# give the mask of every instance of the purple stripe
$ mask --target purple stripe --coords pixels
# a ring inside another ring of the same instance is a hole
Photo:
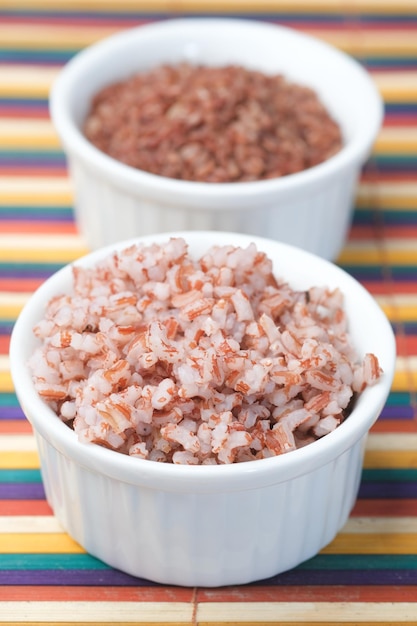
[[[406,405],[400,405],[398,406],[385,406],[381,413],[380,419],[414,419],[414,410],[412,406]]]
[[[21,420],[26,418],[21,408],[16,406],[0,406],[0,420],[4,419],[7,420]]]
[[[45,500],[45,492],[42,483],[0,483],[0,500]]]
[[[365,499],[412,499],[417,498],[417,482],[400,481],[384,482],[371,481],[369,482],[363,482],[360,486],[358,497]]]
[[[403,570],[398,570],[394,569],[388,570],[377,570],[373,569],[367,570],[311,570],[295,569],[255,584],[315,586],[322,585],[326,586],[343,585],[413,585],[417,584],[417,569]]]
[[[256,582],[253,586],[260,585],[280,586],[291,585],[309,586],[360,585],[417,585],[417,569],[402,570],[311,570],[295,569],[265,580]],[[136,578],[120,571],[111,569],[97,570],[80,570],[0,570],[0,585],[50,585],[59,586],[63,585],[84,586],[133,586],[137,587],[155,585],[150,581],[140,578]]]
[[[0,570],[0,585],[50,585],[99,586],[148,586],[156,584],[146,580],[133,577],[118,570],[108,569],[102,569],[86,570],[82,569],[72,570],[67,570]]]

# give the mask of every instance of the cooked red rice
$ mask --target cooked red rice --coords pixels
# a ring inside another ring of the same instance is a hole
[[[252,244],[247,248],[213,247],[197,261],[190,256],[184,239],[174,238],[161,245],[134,245],[108,257],[92,269],[73,267],[73,293],[54,297],[48,304],[44,319],[33,329],[41,343],[29,361],[37,391],[62,420],[73,428],[82,442],[93,442],[138,458],[185,464],[221,464],[266,458],[299,448],[331,432],[347,417],[353,396],[378,379],[381,372],[376,356],[368,353],[360,363],[350,342],[341,291],[312,286],[308,291],[296,291],[273,276],[271,260]]]
[[[172,178],[204,182],[238,182],[280,177],[307,169],[326,160],[342,148],[341,130],[312,89],[288,82],[282,75],[270,76],[238,66],[214,68],[180,64],[171,66],[161,66],[106,87],[95,96],[84,127],[85,136],[98,148],[117,160],[143,171]]]

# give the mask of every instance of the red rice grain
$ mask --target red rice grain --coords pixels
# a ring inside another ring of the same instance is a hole
[[[239,182],[275,178],[302,171],[326,160],[342,148],[342,138],[339,126],[331,117],[312,89],[288,82],[281,74],[270,76],[238,66],[214,67],[184,65],[161,66],[106,87],[96,94],[86,121],[84,131],[87,138],[99,149],[115,159],[140,170],[171,178],[205,182]]]
[[[160,245],[135,245],[115,253],[92,268],[73,267],[73,293],[55,296],[47,306],[45,317],[33,329],[40,342],[29,363],[37,391],[62,420],[73,428],[82,442],[93,442],[132,456],[155,461],[191,464],[221,464],[261,459],[285,453],[308,444],[334,430],[348,416],[354,396],[379,379],[381,372],[376,356],[369,354],[359,361],[350,342],[341,291],[314,286],[306,291],[294,291],[288,284],[275,278],[271,260],[252,244],[247,248],[213,247],[197,261],[190,256],[185,240],[176,237]]]

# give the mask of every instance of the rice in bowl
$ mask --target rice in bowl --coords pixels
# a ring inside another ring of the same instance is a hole
[[[379,379],[381,372],[377,357],[370,353],[359,359],[350,339],[341,290],[318,286],[299,291],[274,275],[272,261],[252,243],[245,247],[226,245],[213,246],[198,259],[190,254],[184,237],[174,237],[159,243],[137,243],[112,253],[90,268],[73,266],[73,292],[51,298],[44,317],[33,329],[40,343],[29,361],[36,390],[62,420],[73,428],[81,441],[96,443],[131,456],[153,461],[195,465],[227,464],[273,457],[302,447],[333,431],[348,415],[356,394]]]

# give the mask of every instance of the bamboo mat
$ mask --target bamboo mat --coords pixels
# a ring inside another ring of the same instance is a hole
[[[212,624],[417,624],[417,71],[417,0],[190,0],[186,1],[94,0],[0,0],[0,624]],[[387,110],[384,125],[360,183],[351,234],[338,262],[369,289],[387,313],[397,334],[398,357],[395,379],[387,404],[369,439],[358,501],[348,522],[335,540],[314,558],[291,571],[252,585],[205,590],[164,587],[117,572],[89,555],[61,530],[45,500],[33,436],[16,400],[9,372],[8,349],[10,332],[21,307],[36,287],[59,267],[87,252],[73,221],[71,188],[63,155],[48,116],[47,101],[49,86],[62,65],[84,46],[122,28],[174,16],[194,14],[244,16],[288,25],[326,40],[356,57],[370,70],[383,95]]]

